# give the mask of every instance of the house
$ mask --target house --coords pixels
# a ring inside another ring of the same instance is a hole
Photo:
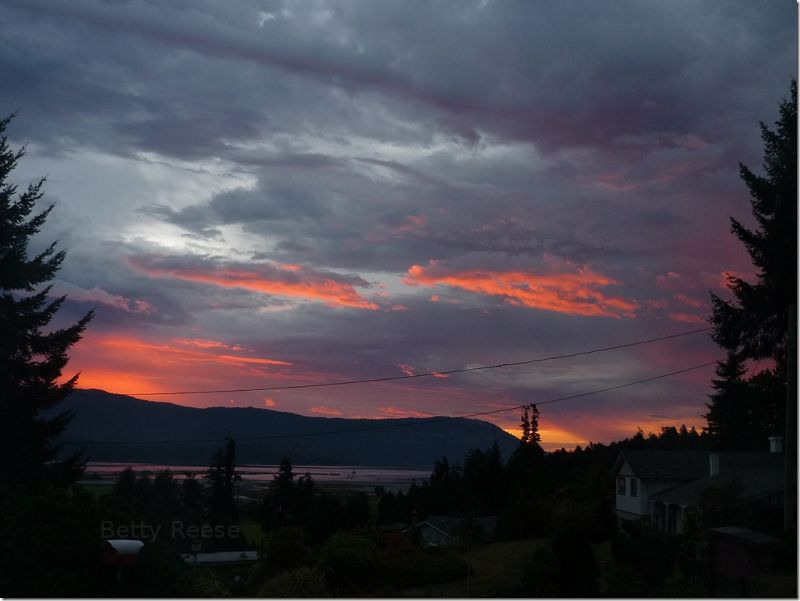
[[[734,483],[740,487],[740,496],[741,500],[760,508],[762,513],[775,513],[779,520],[782,515],[784,488],[783,455],[779,453],[757,452],[723,452],[707,454],[707,472],[703,477],[661,492],[653,497],[651,508],[654,523],[669,532],[681,532],[686,509],[697,505],[704,491],[710,488],[723,488]]]
[[[708,453],[700,451],[633,450],[624,448],[619,454],[611,470],[615,477],[616,501],[615,505],[617,517],[623,520],[638,520],[652,516],[652,499],[654,495],[702,477],[705,472]]]
[[[682,531],[684,518],[688,509],[698,504],[704,491],[736,482],[740,487],[740,497],[767,517],[771,514],[779,516],[784,502],[783,456],[779,437],[771,437],[770,452],[726,452],[712,453],[699,451],[622,450],[612,469],[616,479],[616,512],[619,519],[645,519],[659,529],[673,533]]]
[[[468,520],[457,517],[433,515],[407,529],[405,534],[417,537],[423,546],[445,546],[457,543],[464,528],[470,525]],[[490,516],[475,519],[473,523],[480,537],[486,541],[493,540],[496,528],[497,516]]]

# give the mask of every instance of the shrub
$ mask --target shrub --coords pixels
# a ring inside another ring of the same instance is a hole
[[[657,586],[666,577],[672,573],[678,555],[679,545],[678,539],[646,527],[644,527],[638,537],[629,536],[623,532],[619,532],[612,537],[612,551],[614,558],[618,563],[636,568],[645,578],[649,587]]]
[[[426,584],[437,584],[461,579],[465,577],[467,569],[467,563],[454,549],[446,548],[427,549],[423,550],[413,548],[405,553],[392,553],[385,556],[382,568],[384,579],[387,583],[399,589]]]
[[[377,582],[379,564],[378,549],[374,541],[369,538],[346,532],[340,532],[333,535],[321,550],[319,555],[318,566],[337,595],[346,595],[361,591],[367,590]]]
[[[545,598],[555,597],[558,593],[562,568],[554,551],[548,547],[540,547],[532,554],[525,580],[526,596]]]
[[[562,505],[553,514],[553,532],[551,540],[552,547],[561,567],[561,572],[559,580],[559,596],[591,596],[597,591],[598,570],[593,551],[589,538],[589,532],[585,525],[580,508],[573,505]]]
[[[259,596],[267,598],[320,598],[329,596],[324,577],[320,571],[307,567],[301,567],[283,573],[267,580],[259,590]]]
[[[263,560],[267,575],[309,565],[311,564],[310,551],[306,544],[306,534],[301,528],[293,527],[283,527],[271,532],[266,538],[264,546],[264,556]]]
[[[637,597],[642,596],[647,589],[647,582],[643,575],[631,566],[614,566],[605,574],[606,592],[608,596],[620,598]]]
[[[195,572],[192,585],[193,595],[200,598],[231,598],[231,593],[222,581],[211,569],[200,569]]]

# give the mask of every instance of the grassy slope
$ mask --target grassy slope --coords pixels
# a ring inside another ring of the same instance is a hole
[[[466,552],[464,556],[471,568],[468,584],[466,573],[463,579],[443,584],[417,587],[398,591],[397,597],[437,597],[441,598],[474,597],[483,597],[493,595],[495,591],[511,582],[517,582],[521,580],[531,555],[535,549],[549,544],[547,539],[516,541],[492,543]]]

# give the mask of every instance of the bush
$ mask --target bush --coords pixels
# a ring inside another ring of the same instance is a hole
[[[383,562],[382,571],[384,575],[384,581],[398,589],[427,584],[437,584],[461,579],[465,577],[467,570],[467,563],[454,549],[442,548],[420,550],[412,547],[412,549],[402,553],[394,553],[386,555]]]
[[[198,569],[195,573],[193,581],[192,594],[199,598],[230,598],[232,595],[221,579],[220,579],[213,570],[207,569]]]
[[[641,597],[647,589],[647,581],[637,570],[629,566],[614,566],[605,574],[606,590],[607,596],[618,598]]]
[[[645,578],[649,587],[656,586],[672,573],[679,552],[679,541],[675,538],[654,530],[644,527],[639,536],[635,537],[619,532],[612,537],[612,551],[614,558],[618,563],[636,568]]]
[[[283,527],[271,532],[266,538],[264,545],[264,555],[262,559],[266,574],[270,575],[287,570],[310,565],[311,561],[310,551],[306,544],[306,534],[301,528],[293,527]]]
[[[549,598],[554,597],[558,594],[561,575],[561,566],[554,551],[548,547],[540,547],[532,555],[525,580],[526,596],[542,598]]]
[[[551,543],[561,569],[559,581],[559,596],[593,596],[597,590],[598,570],[593,551],[589,538],[589,532],[585,525],[580,509],[572,504],[558,507],[553,516],[553,531]]]
[[[267,598],[320,598],[329,596],[324,577],[318,570],[307,567],[303,567],[288,571],[267,580],[259,590],[259,596]]]
[[[377,582],[379,564],[378,549],[375,543],[369,538],[345,532],[340,532],[333,535],[321,550],[319,555],[318,566],[333,589],[338,596],[345,596],[361,591],[367,590]]]
[[[541,537],[550,535],[552,506],[538,491],[527,489],[518,492],[512,497],[498,517],[496,539],[501,540],[515,540]]]
[[[664,580],[661,584],[651,591],[650,596],[657,598],[704,598],[709,596],[707,590],[698,582],[694,582],[682,577],[672,577]]]

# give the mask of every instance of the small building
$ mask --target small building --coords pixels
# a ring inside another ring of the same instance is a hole
[[[405,530],[407,535],[418,537],[422,545],[431,547],[451,545],[457,543],[462,531],[473,524],[479,537],[488,542],[494,539],[496,528],[497,516],[490,516],[473,519],[447,516],[433,515]]]
[[[709,530],[709,556],[713,578],[712,583],[712,591],[725,582],[736,582],[739,595],[743,597],[749,597],[751,585],[755,579],[768,573],[774,567],[775,559],[782,546],[782,541],[775,537],[751,529],[739,527],[720,527]]]

